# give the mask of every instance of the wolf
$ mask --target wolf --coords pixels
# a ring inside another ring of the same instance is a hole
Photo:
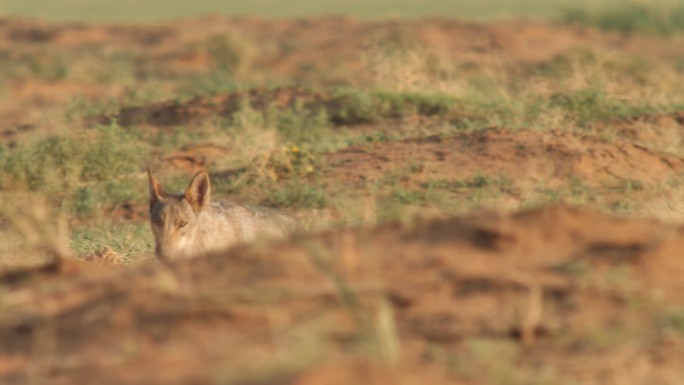
[[[210,200],[211,186],[209,175],[206,171],[201,171],[196,174],[183,194],[179,195],[168,194],[164,192],[159,181],[148,169],[150,199],[149,206],[150,220],[155,242],[155,256],[162,261],[171,261],[183,258],[187,258],[214,251],[222,250],[263,238],[283,238],[302,230],[296,218],[290,214],[269,208],[239,204],[227,201],[214,201]]]

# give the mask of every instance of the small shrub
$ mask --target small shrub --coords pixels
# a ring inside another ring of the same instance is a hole
[[[329,114],[332,121],[338,124],[364,124],[375,123],[388,118],[398,118],[419,115],[430,116],[444,114],[449,111],[454,102],[453,98],[442,94],[425,94],[409,92],[396,92],[353,90],[338,90],[331,101]]]
[[[320,141],[330,134],[330,121],[327,112],[324,108],[307,108],[301,103],[297,101],[293,107],[285,110],[271,109],[266,113],[266,120],[268,125],[276,127],[281,136],[285,141],[302,144],[303,143],[315,143]]]
[[[251,46],[244,39],[232,34],[218,34],[209,37],[198,45],[199,49],[208,55],[212,62],[213,67],[228,74],[233,75],[246,68],[251,62],[253,50]]]
[[[382,118],[382,111],[379,111],[371,92],[367,91],[358,91],[344,90],[337,93],[331,106],[330,116],[332,121],[338,124],[362,124],[379,122]]]

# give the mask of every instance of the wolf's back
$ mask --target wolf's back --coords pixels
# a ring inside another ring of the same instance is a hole
[[[248,242],[257,238],[282,238],[294,233],[303,231],[300,225],[295,217],[288,213],[265,207],[238,204],[226,201],[216,201],[212,202],[211,213],[213,219],[219,219],[223,222],[229,222],[237,233],[242,242]]]

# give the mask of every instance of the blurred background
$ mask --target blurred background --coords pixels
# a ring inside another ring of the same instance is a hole
[[[35,16],[53,19],[83,19],[116,21],[133,20],[137,21],[192,17],[212,13],[219,13],[229,15],[240,15],[249,14],[270,17],[299,17],[341,13],[370,18],[440,16],[479,20],[506,17],[527,17],[542,18],[559,16],[566,8],[582,6],[601,7],[618,5],[629,1],[621,0],[577,1],[573,0],[375,0],[371,1],[359,0],[328,0],[324,1],[312,0],[265,0],[243,1],[201,0],[192,1],[180,0],[148,0],[144,1],[130,0],[111,1],[107,0],[4,0],[0,5],[0,13],[14,15]],[[642,3],[670,3],[674,1],[645,1]]]

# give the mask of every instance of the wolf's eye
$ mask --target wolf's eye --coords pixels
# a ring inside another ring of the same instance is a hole
[[[179,228],[185,227],[188,223],[188,221],[181,221],[178,225]]]

